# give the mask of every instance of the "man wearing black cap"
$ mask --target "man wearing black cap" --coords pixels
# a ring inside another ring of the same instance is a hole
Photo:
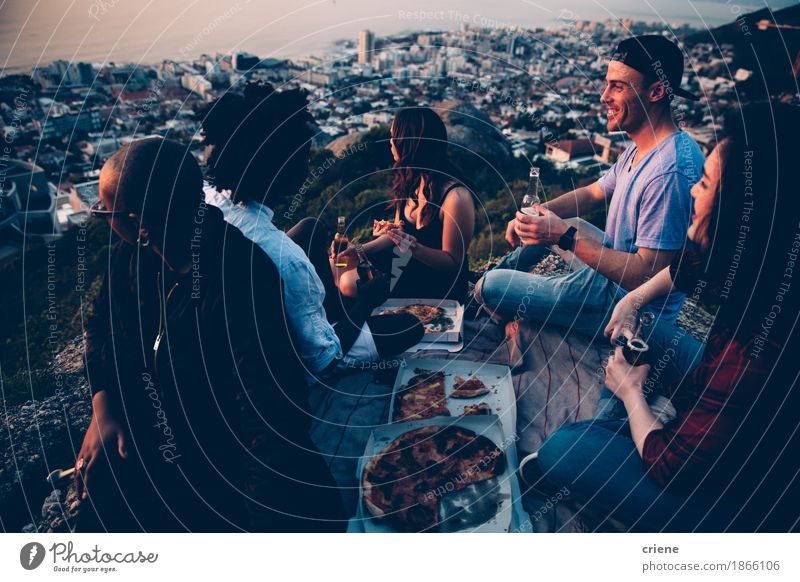
[[[494,317],[545,320],[593,336],[605,328],[616,301],[669,265],[673,256],[684,244],[692,210],[691,187],[700,179],[704,157],[693,139],[677,127],[671,115],[670,102],[674,96],[697,99],[679,86],[683,72],[683,57],[679,48],[665,37],[650,35],[629,38],[619,44],[609,63],[601,102],[606,106],[608,131],[624,131],[633,142],[605,175],[591,185],[576,189],[539,206],[539,217],[518,212],[508,226],[506,240],[517,249],[503,259],[497,267],[485,274],[476,287],[476,297]],[[572,271],[565,276],[539,276],[528,273],[552,247],[569,261]],[[645,307],[666,322],[675,320],[685,297],[675,292]],[[605,233],[576,217],[609,205]],[[690,366],[692,362],[683,362],[680,367]]]

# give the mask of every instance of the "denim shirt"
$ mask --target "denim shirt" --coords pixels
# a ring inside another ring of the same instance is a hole
[[[273,210],[255,201],[235,204],[224,194],[211,187],[205,187],[205,202],[217,207],[223,212],[225,220],[264,250],[277,267],[284,285],[284,301],[283,310],[289,320],[298,343],[296,350],[310,378],[324,369],[336,358],[342,358],[340,342],[333,328],[327,319],[323,304],[325,292],[322,282],[303,250],[272,222]]]

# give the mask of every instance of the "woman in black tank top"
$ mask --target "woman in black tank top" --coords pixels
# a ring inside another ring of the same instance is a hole
[[[448,160],[446,128],[440,117],[428,107],[413,107],[400,110],[392,122],[390,142],[394,159],[393,199],[389,205],[394,211],[395,224],[400,224],[401,228],[388,227],[374,240],[364,245],[364,249],[379,269],[390,275],[391,297],[449,299],[464,300],[467,292],[468,268],[467,251],[474,232],[475,212],[472,194],[460,178],[460,171]],[[349,282],[340,280],[340,288],[346,294],[344,287],[355,287],[354,280]]]

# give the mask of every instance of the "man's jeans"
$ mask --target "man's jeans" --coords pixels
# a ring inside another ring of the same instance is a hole
[[[602,341],[603,334],[617,301],[615,288],[607,278],[573,256],[569,260],[570,273],[556,275],[535,275],[528,273],[551,251],[547,245],[525,245],[506,255],[496,267],[485,274],[481,281],[480,297],[483,304],[498,315],[509,319],[539,321],[560,326]],[[673,321],[658,318],[652,325],[642,328],[640,333],[649,346],[649,356],[654,362],[645,389],[649,401],[659,394],[661,386],[684,378],[699,362],[703,353],[703,344],[675,325]],[[626,414],[623,404],[604,387],[598,407],[597,417],[608,419],[624,418]],[[604,234],[588,222],[579,219],[570,221],[584,231],[594,231],[599,238]],[[609,351],[614,349],[609,343]]]
[[[543,476],[555,486],[568,488],[570,497],[586,502],[635,531],[669,531],[720,530],[728,521],[710,513],[724,512],[730,509],[716,504],[714,499],[703,498],[699,493],[686,497],[666,491],[650,477],[633,441],[627,420],[596,420],[565,425],[549,437],[539,449],[538,463]]]
[[[550,323],[590,336],[601,335],[615,304],[613,286],[608,279],[576,258],[570,261],[571,272],[558,275],[534,275],[529,273],[550,251],[550,247],[543,245],[526,245],[518,248],[503,258],[495,268],[487,272],[480,281],[480,300],[486,307],[499,316],[514,320],[532,320]],[[580,229],[592,229],[601,236],[603,232],[584,221],[580,221]]]

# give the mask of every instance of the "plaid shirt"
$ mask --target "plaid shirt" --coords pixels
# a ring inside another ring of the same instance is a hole
[[[650,432],[644,442],[642,456],[652,477],[664,487],[668,484],[694,486],[701,482],[739,429],[752,430],[743,427],[754,402],[763,388],[772,367],[766,354],[754,357],[758,353],[756,337],[746,341],[730,339],[731,333],[716,333],[709,338],[702,361],[688,377],[671,388],[671,396],[678,412],[677,418],[660,429]]]

